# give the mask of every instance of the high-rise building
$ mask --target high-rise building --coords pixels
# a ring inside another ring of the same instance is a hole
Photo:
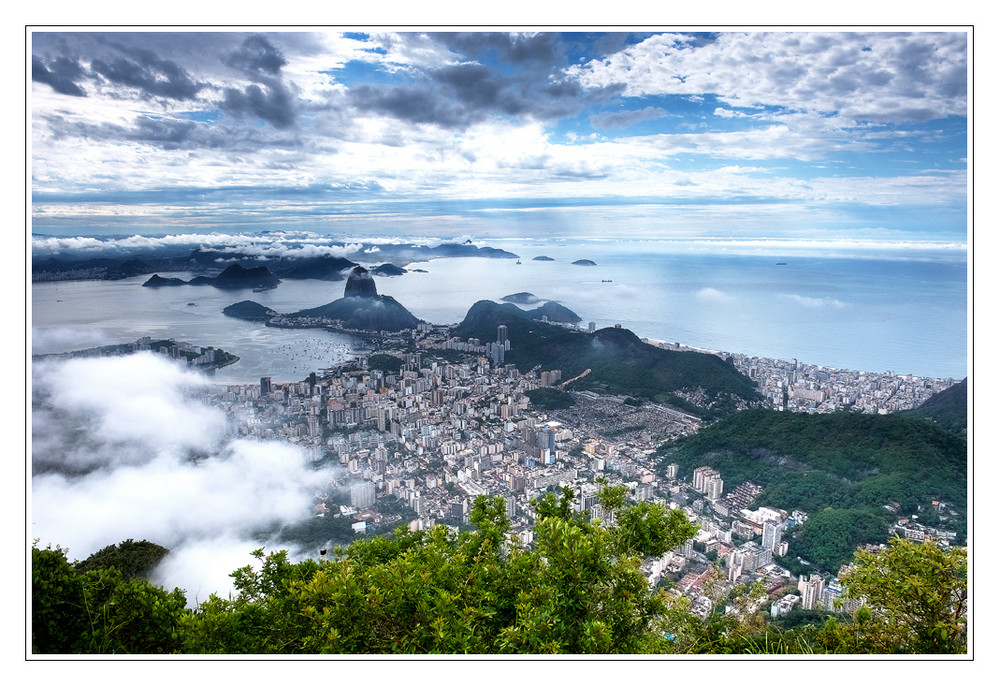
[[[762,536],[762,544],[763,548],[771,552],[775,552],[782,539],[784,528],[784,522],[769,520],[764,522]]]
[[[505,325],[499,325],[497,329],[497,344],[504,345],[508,340],[508,327]]]
[[[710,477],[707,483],[705,491],[709,499],[713,501],[717,500],[721,497],[723,490],[723,480],[718,475]]]
[[[260,377],[260,392],[262,397],[271,393],[272,390],[271,379],[270,377]]]
[[[359,509],[370,508],[375,502],[375,496],[376,492],[375,485],[371,482],[364,481],[355,483],[351,487],[351,506]]]
[[[803,598],[802,608],[805,610],[810,610],[817,607],[823,603],[824,598],[825,584],[823,578],[818,575],[810,575],[808,579],[804,576],[801,577],[798,584],[798,588]]]

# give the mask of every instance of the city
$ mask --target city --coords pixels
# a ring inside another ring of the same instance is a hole
[[[453,529],[468,525],[471,505],[478,495],[502,496],[519,546],[531,546],[535,515],[532,502],[552,489],[571,489],[577,511],[589,511],[598,521],[608,518],[597,501],[598,479],[627,487],[630,498],[679,508],[699,527],[698,536],[663,557],[645,561],[642,570],[651,586],[671,581],[703,618],[711,613],[719,600],[738,585],[761,583],[775,618],[795,607],[849,611],[834,604],[843,590],[837,579],[814,572],[796,575],[773,558],[787,554],[786,529],[807,520],[806,512],[789,513],[754,502],[762,489],[755,484],[726,485],[717,471],[703,466],[690,475],[679,474],[676,463],[658,471],[657,447],[664,441],[698,431],[699,418],[655,403],[629,404],[629,398],[574,391],[558,370],[533,370],[525,375],[502,359],[513,344],[501,326],[495,343],[452,338],[448,327],[422,325],[407,336],[382,336],[379,352],[344,365],[319,371],[300,382],[276,382],[264,377],[256,384],[227,385],[203,396],[205,403],[224,409],[239,436],[287,440],[305,449],[315,463],[331,463],[343,469],[326,493],[315,494],[315,518],[343,518],[353,533],[386,533],[401,525],[415,531],[443,524]],[[955,381],[857,372],[722,353],[757,383],[770,404],[789,410],[824,413],[848,407],[881,414],[916,406]],[[956,532],[924,526],[904,513],[895,523],[896,534],[917,541],[932,539],[948,546]],[[528,393],[547,386],[569,391],[575,403],[566,409],[544,410],[534,407]],[[799,573],[810,566],[799,560]]]

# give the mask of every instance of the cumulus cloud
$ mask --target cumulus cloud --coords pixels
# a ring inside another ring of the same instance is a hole
[[[775,106],[829,113],[837,112],[864,121],[925,121],[932,118],[966,114],[967,42],[965,33],[835,33],[809,32],[772,33],[726,32],[708,41],[687,34],[658,34],[607,57],[567,68],[567,73],[588,88],[626,82],[625,95],[635,97],[656,94],[712,94],[737,107]]]
[[[130,538],[153,541],[173,550],[156,575],[158,583],[189,589],[203,601],[210,592],[230,590],[225,575],[249,561],[249,552],[262,545],[257,533],[310,518],[315,494],[334,477],[329,469],[315,469],[301,448],[289,443],[230,438],[222,412],[206,405],[198,395],[209,385],[205,379],[148,354],[115,358],[78,359],[33,365],[31,521],[33,537],[70,549],[70,558],[83,559],[99,548]],[[289,548],[272,541],[273,548]]]

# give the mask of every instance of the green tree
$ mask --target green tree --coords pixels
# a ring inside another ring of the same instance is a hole
[[[850,640],[836,646],[837,650],[855,649],[865,653],[908,653],[931,654],[965,653],[967,638],[967,556],[964,548],[945,549],[930,541],[917,543],[898,538],[892,540],[888,549],[874,553],[860,550],[856,553],[854,567],[840,578],[846,586],[845,598],[864,600],[865,606],[855,614],[854,623],[848,629]]]
[[[41,654],[58,653],[126,653],[135,654],[168,653],[179,650],[182,645],[180,619],[188,613],[184,593],[178,589],[168,592],[144,580],[125,576],[115,567],[81,570],[67,561],[64,550],[56,548],[38,549],[37,544],[32,547],[32,652]]]

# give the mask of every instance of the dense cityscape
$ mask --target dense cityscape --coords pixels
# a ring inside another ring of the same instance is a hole
[[[694,613],[707,616],[721,597],[738,585],[759,582],[768,594],[754,601],[759,605],[771,598],[770,613],[775,618],[794,609],[852,610],[834,603],[843,591],[836,576],[798,559],[798,576],[774,559],[787,555],[786,531],[810,517],[802,511],[787,512],[756,501],[762,489],[753,483],[725,484],[720,473],[706,466],[681,475],[676,464],[659,465],[658,447],[667,440],[697,432],[702,422],[695,416],[653,402],[633,403],[626,397],[575,391],[559,370],[534,370],[523,374],[502,359],[514,344],[500,326],[495,343],[454,338],[448,327],[423,324],[408,334],[382,336],[378,353],[312,373],[303,381],[279,382],[265,376],[258,383],[220,385],[201,400],[228,413],[232,432],[242,436],[289,441],[305,449],[313,463],[339,466],[336,479],[315,496],[315,518],[339,518],[350,537],[389,532],[402,525],[415,532],[443,524],[454,530],[468,525],[471,503],[480,495],[503,496],[514,536],[522,546],[531,546],[535,519],[533,501],[552,489],[571,489],[577,510],[606,521],[597,497],[598,481],[628,487],[629,498],[681,509],[699,528],[697,536],[663,557],[645,560],[642,571],[652,586],[671,581],[691,602]],[[785,410],[820,414],[848,408],[882,414],[915,407],[956,380],[850,371],[720,352],[755,382],[768,403]],[[952,543],[956,532],[921,525],[918,518],[900,512],[894,531],[904,538]],[[545,386],[570,392],[574,405],[557,410],[535,408],[527,394]],[[152,349],[170,357],[205,355],[207,349],[177,342]],[[134,350],[149,350],[148,336],[131,345]],[[647,342],[665,348],[683,349],[677,344]],[[933,505],[945,513],[950,505],[940,501]]]

